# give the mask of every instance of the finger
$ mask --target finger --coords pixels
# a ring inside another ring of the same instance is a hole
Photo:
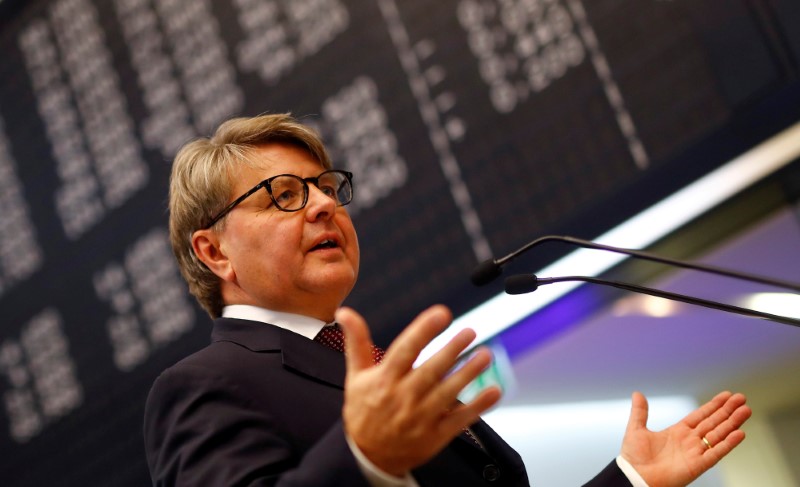
[[[703,452],[702,458],[705,462],[704,469],[706,470],[717,463],[737,446],[745,439],[745,433],[739,429],[730,434],[723,440],[717,444],[712,443],[712,447]]]
[[[455,401],[458,395],[466,386],[476,378],[490,365],[492,358],[491,353],[485,348],[480,348],[470,358],[448,377],[440,382],[437,386],[428,393],[425,399],[424,407],[435,409],[450,408]]]
[[[467,404],[460,404],[447,413],[442,419],[440,423],[440,428],[454,436],[460,433],[464,428],[468,427],[476,422],[484,412],[496,404],[500,399],[502,394],[499,388],[495,386],[491,386],[480,393],[474,400]]]
[[[626,431],[632,431],[639,429],[646,428],[646,426],[649,414],[649,407],[648,402],[644,395],[637,391],[632,394],[631,410],[627,426]]]
[[[452,322],[452,315],[447,307],[440,305],[435,305],[420,313],[411,323],[394,341],[389,347],[382,362],[388,373],[397,377],[404,375],[409,371],[423,348],[435,337],[445,329]]]
[[[345,356],[348,373],[351,371],[358,371],[366,369],[373,366],[374,362],[372,358],[372,349],[373,345],[367,324],[364,318],[354,310],[350,308],[343,307],[337,310],[335,314],[336,322],[340,324],[345,336]]]
[[[714,411],[706,418],[701,421],[695,428],[698,433],[702,436],[713,430],[729,418],[739,407],[744,405],[746,398],[741,394],[736,394],[729,397]]]
[[[726,391],[720,393],[702,406],[690,413],[683,419],[683,423],[694,430],[702,421],[710,417],[713,413],[721,408],[732,395],[730,392]]]
[[[443,377],[455,366],[461,353],[472,343],[477,334],[471,329],[464,329],[454,336],[446,345],[423,364],[417,368],[413,375],[408,378],[415,383],[411,386],[418,390],[423,391],[429,389],[440,382]]]
[[[723,442],[731,435],[735,433],[752,414],[752,410],[747,405],[740,405],[727,419],[713,429],[707,432],[704,436],[710,443],[712,447]]]

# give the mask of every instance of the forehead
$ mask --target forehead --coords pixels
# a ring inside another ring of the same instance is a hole
[[[322,163],[303,147],[283,142],[278,142],[261,145],[251,150],[247,155],[246,161],[237,168],[234,175],[235,179],[251,176],[259,179],[259,181],[278,174],[294,174],[305,177],[315,176],[324,169]]]

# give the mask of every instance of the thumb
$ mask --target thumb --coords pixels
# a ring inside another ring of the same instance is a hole
[[[646,428],[648,416],[649,408],[647,400],[643,394],[637,391],[633,393],[630,416],[628,422],[626,432],[629,432],[638,429]]]
[[[347,368],[348,372],[364,370],[374,365],[371,349],[373,345],[366,321],[361,315],[351,308],[344,307],[337,310],[335,314],[335,320],[341,327],[345,336],[345,355]]]

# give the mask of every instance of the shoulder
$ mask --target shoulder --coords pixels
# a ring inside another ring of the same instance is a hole
[[[239,344],[226,341],[215,342],[183,359],[161,372],[152,385],[147,403],[151,403],[157,398],[167,395],[184,395],[190,392],[213,391],[226,391],[226,395],[235,394],[238,390],[247,389],[249,383],[259,375],[263,381],[272,374],[281,373],[283,369],[279,352],[254,352]]]
[[[191,354],[163,371],[156,382],[171,379],[184,378],[188,380],[210,377],[221,377],[236,378],[254,367],[262,368],[281,364],[280,329],[271,325],[244,320],[220,318],[215,321],[212,333],[212,342],[205,347]]]
[[[193,371],[202,371],[222,373],[233,371],[246,367],[254,361],[265,362],[273,361],[280,363],[280,349],[262,351],[252,350],[243,344],[232,341],[222,340],[213,342],[202,349],[187,356],[164,371],[166,372],[179,373],[185,373],[189,374]]]

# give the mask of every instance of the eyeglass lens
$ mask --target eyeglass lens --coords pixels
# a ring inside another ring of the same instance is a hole
[[[272,197],[277,205],[284,210],[293,211],[301,209],[305,204],[308,197],[307,193],[308,189],[307,184],[303,179],[292,175],[281,175],[271,180],[270,185]],[[350,202],[352,198],[352,187],[346,175],[337,171],[331,171],[321,174],[316,180],[316,185],[322,192],[336,201],[338,205],[344,205]]]

